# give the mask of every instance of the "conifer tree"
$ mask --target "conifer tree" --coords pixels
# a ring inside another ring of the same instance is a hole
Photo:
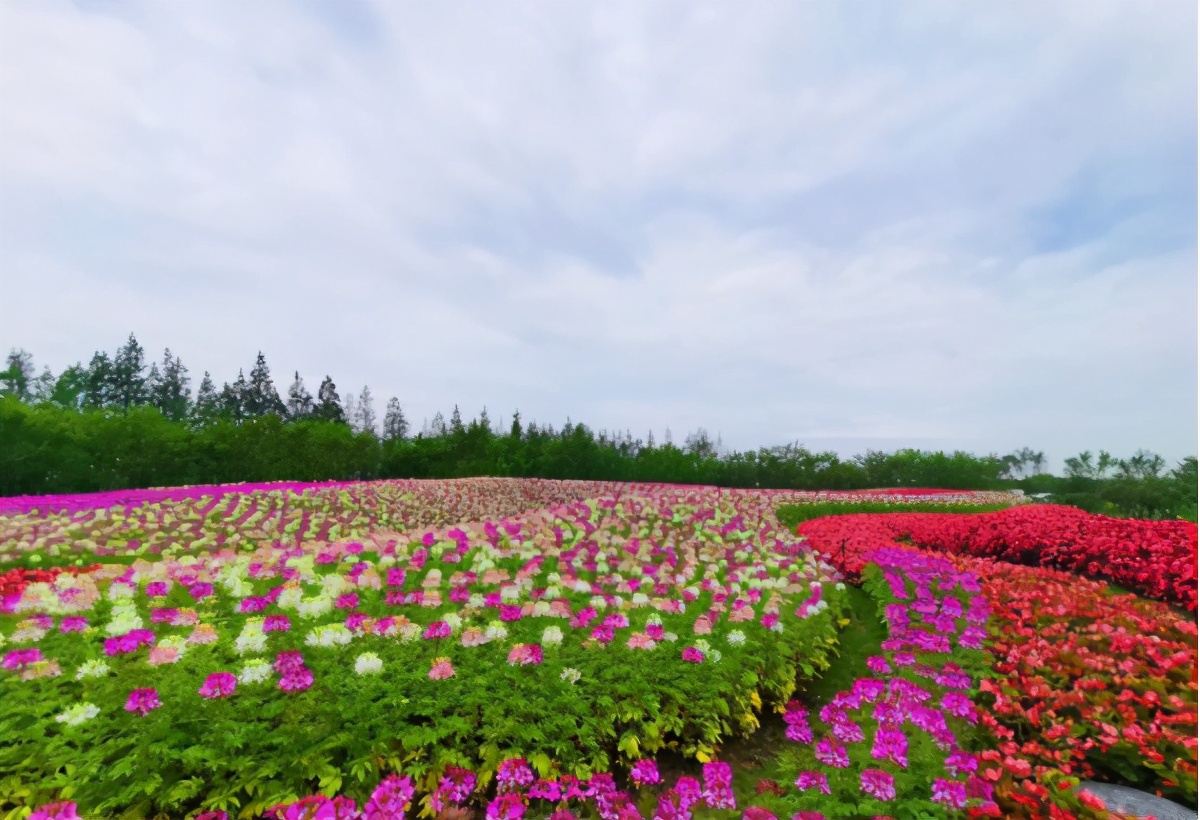
[[[83,403],[87,386],[88,372],[79,362],[65,369],[56,380],[50,396],[50,402],[59,407],[66,409],[80,410]]]
[[[31,382],[30,395],[30,402],[35,405],[49,403],[51,400],[56,380],[49,367],[45,365],[41,374]]]
[[[287,408],[288,416],[293,422],[309,418],[313,415],[315,406],[312,396],[307,390],[302,379],[296,370],[293,382],[289,388]]]
[[[259,350],[244,396],[245,414],[250,417],[257,417],[273,413],[281,417],[287,413],[274,385],[263,353]]]
[[[3,394],[14,396],[24,402],[30,401],[34,378],[34,366],[31,354],[22,349],[13,348],[7,356],[5,370],[0,373],[0,380],[3,384]]]
[[[125,345],[120,348],[113,360],[112,377],[113,405],[125,410],[145,403],[147,399],[146,390],[144,350],[136,340],[135,334],[131,333]]]
[[[519,410],[514,411],[512,423],[510,429],[510,436],[514,439],[520,439],[522,431],[521,424],[521,420]]]
[[[346,423],[346,419],[336,387],[331,377],[327,375],[320,386],[318,394],[318,401],[315,413],[316,417],[323,420]]]
[[[113,399],[113,365],[107,353],[103,351],[96,351],[92,358],[87,371],[84,399],[84,406],[89,409],[98,409],[111,406]]]
[[[383,438],[387,441],[401,440],[407,437],[409,425],[404,415],[397,397],[391,397],[387,402],[383,424]]]
[[[373,399],[368,386],[364,385],[355,405],[353,428],[356,433],[368,432],[376,435],[376,416],[373,406]]]
[[[450,431],[452,435],[457,436],[463,434],[465,430],[457,403],[452,413],[450,424]]]
[[[167,418],[173,421],[181,421],[188,418],[190,410],[190,394],[188,372],[178,357],[173,357],[169,348],[164,351],[162,367],[157,380],[150,389],[150,401]]]
[[[238,423],[248,416],[246,401],[249,386],[245,378],[243,370],[239,369],[238,378],[233,384],[225,383],[220,394],[220,405],[222,414]]]
[[[199,426],[204,426],[213,422],[221,413],[221,402],[209,372],[205,371],[197,391],[197,394],[192,416],[195,423]]]

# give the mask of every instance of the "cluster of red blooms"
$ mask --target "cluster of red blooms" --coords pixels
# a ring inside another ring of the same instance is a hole
[[[64,573],[77,574],[85,574],[99,568],[98,563],[85,567],[58,567],[43,569],[36,569],[14,568],[0,574],[0,600],[12,595],[18,598],[27,586],[32,583],[50,583],[60,574]]]
[[[1186,521],[1148,521],[1115,519],[1059,505],[1027,505],[990,513],[966,514],[920,513],[857,514],[814,519],[798,525],[797,533],[806,537],[810,546],[844,564],[843,570],[854,576],[861,572],[864,556],[875,548],[906,542],[919,547],[1031,566],[1041,566],[1102,578],[1149,597],[1197,611],[1197,525]]]

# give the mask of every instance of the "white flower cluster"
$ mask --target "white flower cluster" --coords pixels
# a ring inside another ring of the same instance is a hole
[[[123,635],[133,630],[144,628],[144,623],[137,610],[136,605],[130,602],[121,601],[113,606],[111,619],[106,628],[107,634],[111,636]]]
[[[442,620],[451,628],[452,632],[457,633],[462,628],[462,619],[460,615],[454,612],[450,612],[442,615]]]
[[[746,637],[744,633],[740,630],[732,630],[727,636],[726,640],[731,645],[737,646],[745,643]]]
[[[559,678],[573,685],[578,682],[582,677],[580,671],[574,668],[569,667],[564,669]]]
[[[370,652],[366,652],[358,656],[355,663],[355,671],[357,675],[376,674],[380,672],[382,668],[383,662],[377,654]]]
[[[722,656],[719,651],[711,648],[707,640],[700,639],[695,641],[694,646],[704,655],[705,659],[714,663],[719,662]]]
[[[472,593],[469,597],[466,603],[467,607],[473,609],[482,609],[485,605],[485,596],[479,593]]]
[[[497,621],[493,621],[487,627],[484,634],[487,641],[499,640],[502,641],[507,639],[508,635],[508,630],[503,624]]]
[[[252,618],[246,622],[239,636],[235,641],[235,651],[239,654],[258,654],[266,651],[267,636],[262,632],[263,618]]]
[[[68,708],[56,716],[55,720],[70,726],[76,726],[94,718],[100,714],[100,709],[92,703],[82,702]]]
[[[113,583],[109,586],[108,593],[109,600],[114,602],[133,598],[135,591],[133,587],[124,583]]]
[[[500,596],[502,602],[509,603],[517,602],[520,598],[521,589],[520,586],[513,584],[503,584],[500,589]]]
[[[103,661],[99,660],[89,660],[80,666],[75,675],[77,680],[82,680],[86,678],[101,677],[108,674],[110,670],[109,665]]]
[[[648,605],[650,602],[649,596],[640,592],[632,594],[631,603],[636,607],[640,607]]]
[[[301,618],[310,619],[321,617],[329,613],[333,608],[333,600],[323,595],[316,596],[302,599],[296,607],[297,613]]]
[[[604,610],[607,605],[607,603],[604,597],[598,595],[592,597],[589,602],[590,606],[598,611]]]
[[[555,646],[561,644],[564,636],[560,627],[556,626],[549,626],[544,631],[541,640],[542,646]]]
[[[326,624],[315,628],[305,638],[306,645],[320,647],[345,646],[351,642],[353,635],[343,624]]]
[[[260,683],[270,678],[272,674],[272,667],[267,661],[260,659],[255,659],[247,662],[239,674],[238,679],[239,683],[244,684],[253,684]]]

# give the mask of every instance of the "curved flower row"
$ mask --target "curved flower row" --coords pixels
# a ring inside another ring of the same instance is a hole
[[[1105,579],[1155,599],[1181,605],[1195,613],[1197,598],[1197,525],[1182,521],[1137,521],[1090,514],[1074,508],[1052,505],[1027,505],[990,513],[968,514],[920,514],[852,515],[823,518],[802,523],[796,530],[821,552],[839,559],[850,573],[860,572],[866,553],[882,544],[909,541],[914,545],[942,551],[1027,565],[1044,566]]]

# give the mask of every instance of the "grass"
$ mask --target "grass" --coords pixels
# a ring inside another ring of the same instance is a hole
[[[902,513],[941,513],[968,514],[1000,511],[1010,508],[1011,504],[951,505],[935,502],[898,503],[888,502],[820,502],[811,504],[797,504],[781,505],[776,512],[778,520],[789,529],[794,529],[798,524],[814,519],[840,515],[857,514]]]

